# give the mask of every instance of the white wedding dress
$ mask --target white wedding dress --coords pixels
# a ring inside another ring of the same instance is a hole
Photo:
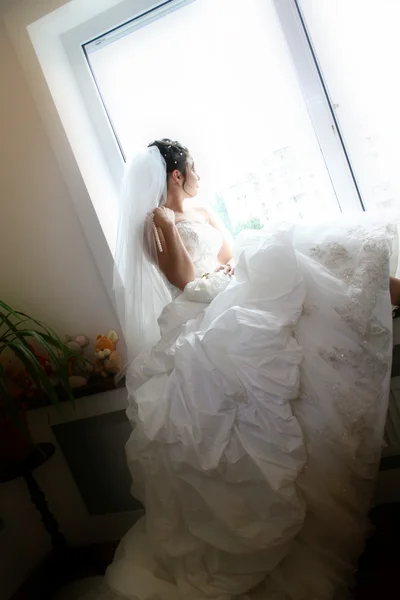
[[[183,222],[177,226],[196,268],[197,279],[191,293],[179,294],[164,310],[159,321],[162,336],[156,347],[136,359],[128,375],[130,402],[127,414],[134,427],[126,450],[133,481],[133,494],[144,502],[147,515],[123,538],[100,588],[86,597],[101,599],[128,598],[132,600],[229,600],[234,598],[272,600],[325,600],[344,597],[365,537],[366,521],[380,457],[388,396],[391,359],[391,307],[388,287],[389,263],[396,228],[358,220],[358,225],[331,222],[328,227],[297,226],[272,232],[248,232],[237,239],[237,275],[220,294],[220,277],[200,278],[214,270],[221,241],[220,234],[207,224]],[[210,303],[193,301],[204,296],[204,281],[208,292],[216,298]]]

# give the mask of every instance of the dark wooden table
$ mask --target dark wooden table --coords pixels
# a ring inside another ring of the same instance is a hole
[[[40,514],[44,526],[51,539],[54,552],[57,554],[63,554],[67,549],[67,543],[59,528],[58,522],[49,509],[45,495],[34,477],[33,472],[38,468],[49,460],[55,454],[55,446],[51,443],[39,443],[28,457],[19,463],[14,465],[0,468],[0,483],[7,482],[21,477],[25,480],[30,496],[32,502]]]

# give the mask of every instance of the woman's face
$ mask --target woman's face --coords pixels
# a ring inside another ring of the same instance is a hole
[[[184,191],[186,196],[191,198],[196,196],[198,192],[199,184],[200,179],[196,172],[193,159],[189,155],[187,162],[186,180],[184,184]]]

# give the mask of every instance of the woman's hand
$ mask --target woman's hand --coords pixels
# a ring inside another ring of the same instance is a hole
[[[164,207],[159,207],[154,210],[153,213],[154,222],[155,226],[161,228],[159,229],[164,229],[170,226],[175,224],[175,213],[171,209]]]
[[[229,262],[225,265],[219,265],[215,270],[215,272],[218,272],[223,271],[226,275],[233,276],[235,273],[235,265],[230,262]]]

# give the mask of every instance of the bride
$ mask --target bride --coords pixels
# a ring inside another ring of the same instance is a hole
[[[303,225],[240,234],[232,251],[231,239],[216,217],[193,201],[200,181],[188,149],[167,139],[155,142],[133,161],[127,180],[119,234],[117,287],[123,291],[124,308],[121,312],[131,365],[126,376],[130,402],[127,414],[134,427],[126,449],[133,480],[133,494],[144,502],[146,514],[122,540],[97,598],[129,598],[133,600],[228,600],[232,598],[270,600],[321,600],[345,597],[363,544],[381,450],[388,397],[391,357],[391,304],[399,301],[399,281],[392,278],[389,291],[389,262],[397,228],[358,217],[356,224],[339,220],[328,227]]]

